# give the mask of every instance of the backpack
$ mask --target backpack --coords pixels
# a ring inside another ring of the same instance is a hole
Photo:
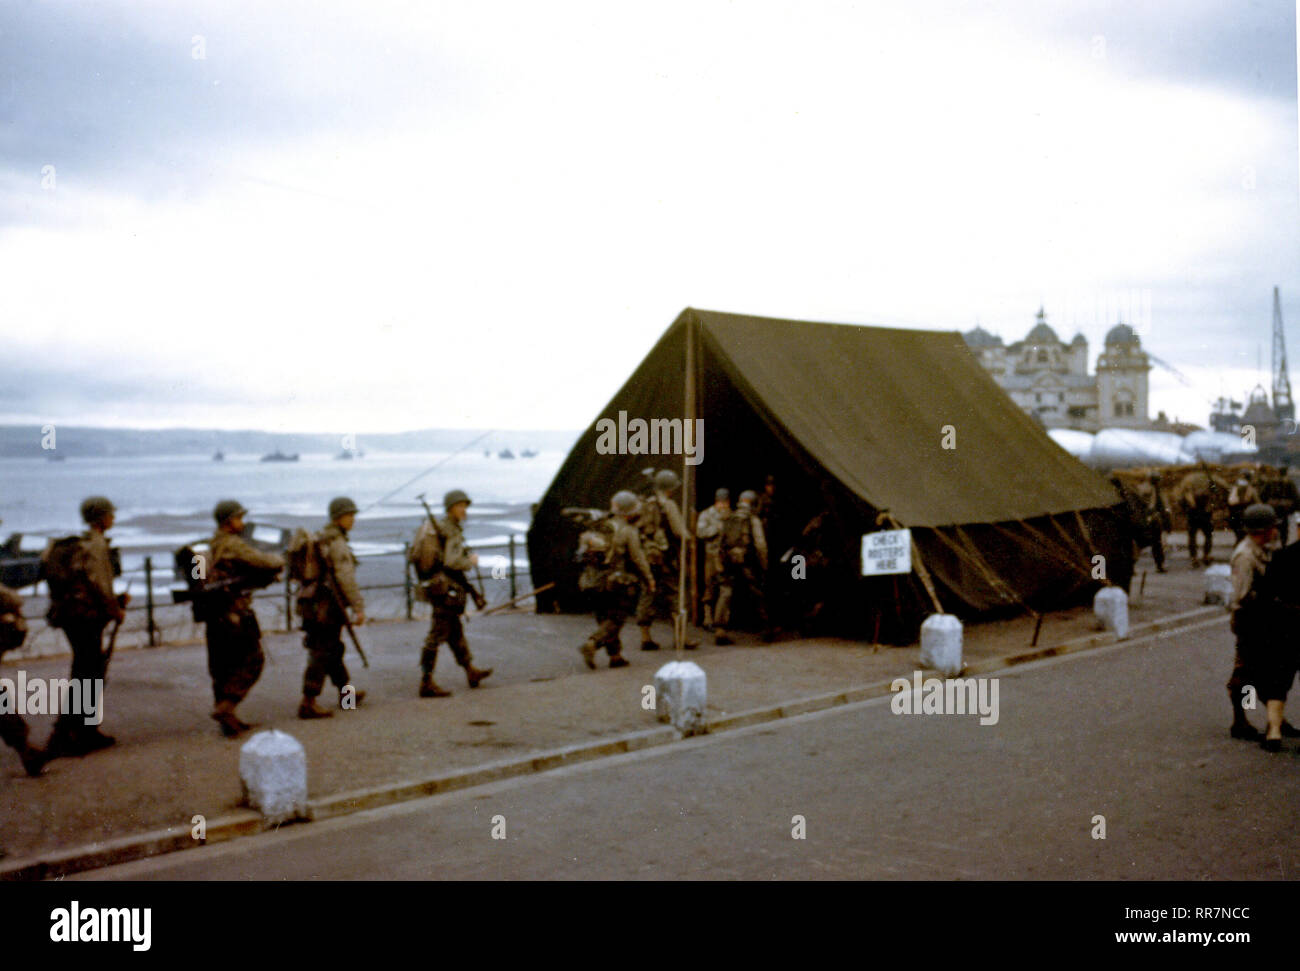
[[[309,533],[305,528],[299,527],[292,535],[286,550],[286,564],[290,578],[302,587],[306,587],[318,581],[322,572],[317,537]]]
[[[612,518],[606,517],[590,524],[579,536],[578,547],[575,559],[585,567],[579,577],[578,584],[580,590],[587,591],[603,589],[609,572],[609,561],[612,551],[614,530]]]
[[[46,616],[50,626],[58,628],[67,620],[77,616],[96,615],[100,609],[99,602],[92,589],[84,566],[85,538],[76,534],[52,541],[41,557],[40,577],[49,587],[50,603]]]
[[[212,571],[212,561],[210,551],[206,543],[196,543],[178,548],[174,554],[174,574],[185,582],[188,592],[193,620],[199,623],[205,622],[209,619],[211,606],[206,585]]]
[[[723,522],[721,533],[721,549],[725,557],[733,564],[740,565],[744,563],[753,542],[750,512],[742,510],[734,510]]]

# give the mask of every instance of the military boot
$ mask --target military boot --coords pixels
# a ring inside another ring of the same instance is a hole
[[[476,669],[471,662],[465,668],[468,684],[471,689],[475,688],[485,679],[493,673],[493,668],[483,669]]]
[[[1251,741],[1257,741],[1263,739],[1263,733],[1259,732],[1247,719],[1242,708],[1236,707],[1234,711],[1234,719],[1230,729],[1230,736],[1235,739],[1239,739]]]
[[[315,697],[304,696],[298,710],[298,718],[305,720],[316,719],[332,717],[333,712],[318,705],[317,701]]]
[[[650,625],[639,627],[642,635],[640,649],[644,651],[656,651],[660,649],[660,645],[652,639]]]
[[[45,750],[31,745],[27,743],[19,753],[24,769],[29,777],[35,777],[40,775],[45,764],[49,760],[49,756]]]
[[[616,654],[610,657],[609,666],[611,669],[625,667],[630,665],[630,662],[619,654]]]
[[[218,723],[223,735],[229,738],[236,737],[246,729],[234,713],[234,705],[229,701],[220,701],[215,705],[210,717]]]
[[[420,683],[419,693],[419,697],[425,698],[430,697],[446,697],[451,695],[451,692],[438,686],[433,680],[431,672],[425,672]]]
[[[594,670],[596,668],[595,659],[597,645],[591,640],[587,640],[579,649],[584,661],[589,668]]]

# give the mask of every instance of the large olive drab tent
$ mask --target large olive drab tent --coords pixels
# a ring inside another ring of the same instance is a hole
[[[578,528],[560,512],[566,506],[606,508],[615,490],[644,487],[643,469],[668,467],[693,474],[692,509],[706,507],[717,487],[760,489],[768,473],[778,481],[772,556],[797,545],[801,529],[819,513],[828,513],[835,530],[820,544],[831,564],[817,581],[837,609],[841,633],[908,640],[935,605],[924,583],[928,578],[945,611],[965,616],[1010,610],[1045,611],[1085,601],[1102,583],[1098,574],[1127,589],[1132,573],[1132,551],[1115,488],[1060,447],[995,384],[956,333],[803,322],[687,309],[679,316],[575,445],[536,509],[528,540],[533,581],[557,586],[539,598],[539,610],[580,609],[574,553]],[[609,453],[604,423],[684,419],[689,398],[704,427],[701,460],[688,468],[680,455]],[[861,534],[894,525],[909,527],[925,573],[896,577],[861,577],[859,554]]]

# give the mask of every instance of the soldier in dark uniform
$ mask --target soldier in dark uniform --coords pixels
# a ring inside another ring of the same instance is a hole
[[[419,689],[419,697],[445,697],[452,693],[438,686],[433,678],[439,646],[445,642],[449,645],[457,663],[465,670],[469,688],[474,689],[493,672],[492,668],[478,669],[474,665],[462,622],[467,596],[478,596],[470,587],[464,571],[474,568],[478,562],[477,554],[469,550],[464,538],[462,524],[467,517],[471,500],[463,490],[452,490],[444,496],[445,516],[435,524],[426,519],[421,525],[409,554],[419,576],[429,578],[422,583],[423,594],[433,607],[432,623],[423,647],[420,663],[422,678]]]
[[[1266,479],[1261,490],[1260,501],[1271,505],[1279,518],[1279,537],[1281,546],[1286,547],[1289,542],[1291,517],[1300,503],[1300,495],[1294,482],[1290,477],[1287,464],[1276,467],[1275,474]]]
[[[17,752],[28,775],[34,777],[40,774],[46,761],[45,750],[31,744],[29,740],[29,727],[22,717],[14,711],[0,714],[0,740]],[[22,645],[28,629],[22,613],[22,601],[16,592],[0,583],[0,658],[7,651],[16,649]],[[12,698],[8,700],[12,707],[16,700]]]
[[[1240,543],[1245,537],[1246,533],[1243,523],[1244,512],[1249,506],[1261,501],[1261,497],[1251,481],[1251,473],[1247,470],[1242,473],[1229,491],[1228,501],[1229,527],[1234,534],[1236,543]]]
[[[114,525],[115,507],[106,497],[94,496],[81,503],[81,517],[88,527],[73,558],[72,576],[66,584],[51,584],[51,604],[47,618],[52,626],[63,629],[73,652],[70,679],[102,687],[108,662],[103,649],[103,634],[110,621],[121,623],[130,595],[113,593],[113,562],[106,534]],[[47,747],[48,756],[82,755],[114,744],[115,738],[103,733],[97,725],[85,725],[83,715],[65,712],[59,716]],[[103,697],[94,702],[95,710],[102,711]],[[46,549],[46,563],[52,550]]]
[[[1171,512],[1160,490],[1159,475],[1151,474],[1148,479],[1137,487],[1136,494],[1141,503],[1141,508],[1137,541],[1139,549],[1150,547],[1158,573],[1165,573],[1165,551],[1163,543],[1163,534],[1171,524]]]
[[[644,502],[637,524],[644,553],[651,566],[655,581],[654,587],[642,586],[634,615],[641,634],[641,650],[659,650],[659,645],[651,637],[652,623],[657,616],[673,617],[678,606],[677,599],[680,559],[686,536],[686,528],[681,511],[672,494],[680,485],[680,480],[672,470],[664,469],[655,473],[653,493]],[[698,642],[688,637],[684,645],[686,649],[698,648]]]
[[[355,574],[357,561],[347,541],[347,535],[354,524],[358,508],[349,497],[337,497],[329,503],[330,522],[314,537],[325,575],[332,575],[335,587],[343,602],[336,599],[325,582],[318,583],[316,598],[303,605],[304,646],[309,654],[303,682],[303,698],[298,711],[299,719],[331,717],[333,712],[318,705],[316,700],[323,689],[326,678],[330,679],[339,691],[341,704],[344,690],[351,684],[345,662],[342,635],[348,611],[352,613],[352,625],[359,626],[365,623],[364,601]],[[355,689],[354,700],[359,706],[367,693]]]
[[[272,583],[284,566],[283,557],[257,550],[242,538],[247,510],[236,500],[224,500],[213,508],[217,529],[209,544],[210,569],[209,582],[216,584],[229,584],[206,595],[206,638],[209,671],[213,684],[214,708],[211,714],[227,737],[234,737],[253,727],[236,716],[236,707],[247,695],[262,673],[265,660],[261,644],[259,624],[252,605],[251,589]]]
[[[636,605],[642,583],[653,592],[655,585],[654,574],[642,548],[637,528],[632,524],[640,510],[640,499],[631,491],[621,491],[612,496],[609,545],[596,594],[595,616],[599,626],[579,649],[588,667],[594,669],[596,651],[603,647],[609,656],[611,668],[625,667],[629,663],[621,654],[621,629]]]
[[[1211,562],[1213,531],[1214,498],[1216,494],[1227,492],[1223,484],[1203,471],[1192,471],[1184,477],[1178,486],[1178,500],[1182,507],[1187,521],[1189,555],[1193,567],[1208,566]],[[1203,537],[1203,554],[1198,557],[1198,537]]]
[[[1291,638],[1294,632],[1273,630],[1268,602],[1259,595],[1259,584],[1267,569],[1277,545],[1277,516],[1268,504],[1255,504],[1248,508],[1242,519],[1248,535],[1236,547],[1231,558],[1232,594],[1228,606],[1232,613],[1232,629],[1236,637],[1236,649],[1231,676],[1226,685],[1234,713],[1230,734],[1232,738],[1263,741],[1266,748],[1277,749],[1247,721],[1243,706],[1243,690],[1246,684],[1254,684],[1257,692],[1266,703],[1275,702],[1278,694],[1284,701],[1288,685],[1274,685],[1268,675],[1273,666],[1274,640],[1279,636]],[[1274,740],[1283,736],[1296,737],[1300,732],[1281,719],[1281,701],[1275,712],[1270,712],[1270,730],[1274,721],[1281,722]],[[1294,668],[1286,681],[1294,679]]]
[[[740,495],[737,507],[723,523],[720,539],[722,571],[719,576],[717,602],[714,611],[715,644],[722,645],[734,643],[727,631],[731,618],[731,603],[737,588],[747,594],[763,628],[762,639],[770,642],[773,638],[765,602],[765,594],[761,580],[767,573],[768,552],[762,524],[752,512],[752,504],[757,495],[751,490],[746,490]]]

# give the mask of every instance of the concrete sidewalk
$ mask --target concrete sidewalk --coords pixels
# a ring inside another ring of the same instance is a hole
[[[567,759],[675,739],[642,705],[642,689],[674,652],[640,652],[634,627],[624,628],[626,669],[588,671],[576,649],[594,624],[589,617],[514,613],[473,620],[467,630],[477,665],[497,669],[485,684],[472,692],[444,647],[435,676],[456,695],[442,700],[416,697],[423,623],[368,625],[362,634],[372,667],[364,670],[350,647],[347,660],[354,684],[369,692],[363,707],[309,723],[295,718],[305,656],[298,635],[271,635],[265,642],[271,661],[241,712],[244,719],[292,733],[307,749],[310,794],[321,816],[429,792],[453,776],[471,785],[477,766],[508,774],[543,769]],[[10,749],[0,754],[0,840],[6,853],[0,871],[29,875],[79,869],[92,862],[82,851],[91,844],[106,844],[97,864],[177,847],[176,838],[141,842],[139,835],[167,829],[186,840],[194,815],[223,821],[220,839],[261,828],[257,815],[239,808],[238,741],[224,739],[208,716],[211,695],[202,646],[119,652],[110,669],[103,729],[118,738],[116,747],[84,757],[53,761],[40,778],[28,779]],[[709,717],[717,724],[794,713],[800,700],[821,697],[819,707],[917,670],[919,647],[890,648],[826,639],[715,647],[707,637],[701,649],[682,655],[702,665],[709,678]],[[965,659],[972,672],[986,673],[1062,644],[1104,643],[1089,608],[1048,615],[1036,649],[1030,647],[1034,621],[1026,617],[966,627]],[[1134,625],[1163,623],[1201,607],[1202,574],[1179,560],[1168,575],[1148,575],[1144,597],[1134,595],[1129,614]],[[23,661],[27,677],[66,677],[66,659]],[[54,719],[35,717],[34,739],[43,740]],[[4,664],[0,676],[14,678],[18,665]],[[1222,607],[1202,612],[1202,617],[1223,616]],[[336,701],[332,687],[321,701]]]

